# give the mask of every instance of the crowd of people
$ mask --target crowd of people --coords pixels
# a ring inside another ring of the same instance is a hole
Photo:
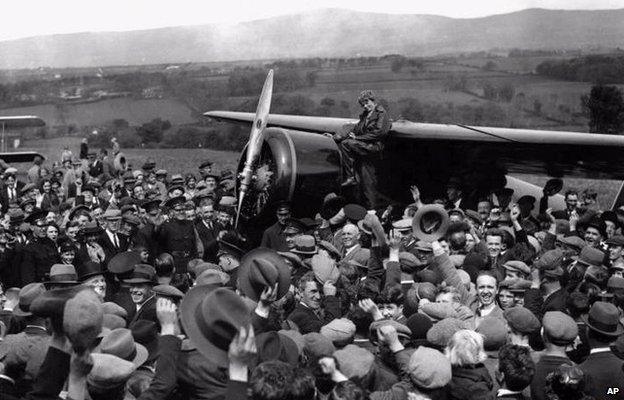
[[[475,210],[462,208],[463,182],[451,179],[445,198],[434,199],[411,185],[413,203],[402,206],[400,215],[369,209],[330,192],[312,218],[293,215],[287,202],[275,205],[275,224],[267,228],[257,246],[233,225],[237,204],[234,173],[203,161],[194,175],[171,174],[150,160],[134,171],[119,155],[119,147],[90,154],[85,145],[78,160],[66,149],[57,165],[48,166],[39,158],[27,172],[7,166],[1,174],[0,283],[0,398],[5,399],[301,399],[420,399],[537,399],[558,400],[623,398],[624,372],[624,223],[617,212],[598,210],[594,197],[571,190],[565,193],[566,209],[552,210],[547,203],[556,190],[545,186],[543,199],[517,195],[505,187],[480,200]],[[433,225],[423,218],[433,214]]]

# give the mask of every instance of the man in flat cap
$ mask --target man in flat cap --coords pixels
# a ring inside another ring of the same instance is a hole
[[[359,177],[362,191],[367,199],[371,208],[376,207],[376,188],[377,182],[374,164],[375,159],[379,158],[384,147],[384,141],[391,126],[391,122],[385,109],[377,103],[375,94],[370,90],[365,90],[358,96],[358,102],[363,109],[359,117],[359,121],[347,135],[334,134],[333,137],[336,141],[342,154],[343,171],[345,179],[342,186],[357,185]]]
[[[572,344],[578,335],[578,327],[575,321],[568,315],[559,311],[546,312],[542,321],[542,328],[541,333],[546,349],[535,366],[535,373],[531,385],[531,399],[536,400],[544,400],[546,397],[545,393],[546,377],[557,368],[561,364],[572,364],[566,353],[566,348]]]

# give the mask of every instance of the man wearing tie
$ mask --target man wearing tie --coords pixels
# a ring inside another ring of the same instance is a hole
[[[216,263],[217,261],[217,255],[219,248],[217,240],[219,233],[213,222],[214,214],[214,207],[212,203],[208,204],[204,204],[200,209],[200,219],[195,223],[196,229],[204,247],[204,255],[203,259],[206,261]]]
[[[19,204],[19,194],[25,183],[17,181],[15,173],[13,168],[9,168],[5,174],[5,184],[0,194],[1,209],[2,213],[6,213],[8,210],[11,204]]]
[[[104,213],[103,218],[105,222],[104,231],[100,236],[98,242],[103,249],[105,254],[105,265],[114,256],[119,253],[126,251],[128,247],[128,240],[123,236],[118,234],[117,232],[119,228],[121,218],[121,214],[120,210],[109,210]]]

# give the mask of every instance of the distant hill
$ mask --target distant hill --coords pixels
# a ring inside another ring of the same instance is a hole
[[[67,34],[36,37],[0,42],[0,68],[66,67],[70,66],[125,65],[283,58],[290,57],[344,57],[378,55],[397,53],[408,55],[431,55],[443,53],[488,50],[494,48],[557,49],[574,49],[594,47],[616,47],[624,44],[624,10],[556,10],[532,9],[506,14],[470,19],[458,19],[429,15],[396,15],[358,12],[340,9],[324,9],[316,11],[253,21],[228,26],[214,25],[163,28],[139,31]]]

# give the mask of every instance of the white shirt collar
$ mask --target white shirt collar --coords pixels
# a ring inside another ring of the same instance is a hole
[[[521,391],[512,391],[504,388],[500,388],[497,393],[497,397],[500,397],[513,394],[518,394],[523,392]]]
[[[601,348],[594,348],[590,350],[590,354],[601,353],[605,352],[609,352],[612,350],[608,347],[603,347]]]

